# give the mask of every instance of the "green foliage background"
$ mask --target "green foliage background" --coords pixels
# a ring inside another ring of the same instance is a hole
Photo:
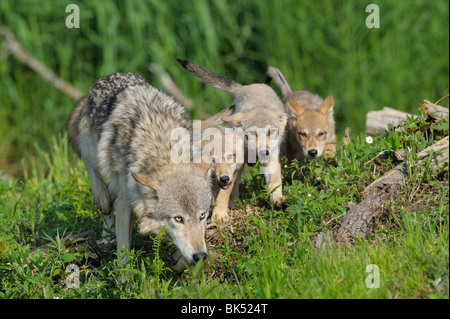
[[[211,257],[178,276],[165,267],[174,244],[135,235],[129,263],[124,266],[114,259],[115,246],[103,252],[100,248],[95,259],[84,246],[65,247],[63,240],[71,234],[93,229],[99,239],[102,224],[91,194],[87,173],[82,160],[75,160],[63,129],[74,102],[8,53],[4,41],[0,36],[0,176],[5,168],[16,179],[0,180],[0,298],[448,298],[449,291],[448,173],[434,175],[426,164],[422,167],[408,166],[408,183],[384,207],[370,238],[356,242],[355,246],[332,249],[324,253],[314,248],[313,237],[318,231],[333,231],[339,227],[350,202],[357,203],[366,186],[399,163],[394,154],[400,149],[407,149],[407,163],[414,163],[418,152],[448,134],[448,123],[430,124],[422,118],[410,119],[383,137],[375,137],[372,145],[364,142],[365,113],[388,106],[416,114],[423,98],[435,101],[449,93],[449,2],[445,0],[310,0],[190,0],[77,1],[73,0],[0,0],[0,24],[9,27],[26,51],[85,94],[99,77],[118,71],[141,73],[154,87],[163,88],[159,74],[148,71],[149,63],[155,63],[171,75],[184,94],[195,103],[190,113],[195,120],[204,112],[212,114],[231,104],[232,97],[198,81],[175,62],[176,57],[188,59],[244,84],[266,81],[265,70],[269,64],[280,68],[293,89],[306,89],[323,95],[334,94],[336,102],[335,113],[338,135],[347,127],[353,128],[349,145],[339,143],[335,165],[324,165],[323,160],[298,163],[283,170],[283,190],[289,205],[285,211],[277,211],[264,205],[269,193],[255,167],[247,173],[237,205],[234,230],[218,229],[211,244]],[[370,264],[379,265],[381,272],[381,289],[367,289],[365,268]],[[367,29],[365,7],[372,3],[380,7],[380,29]],[[80,8],[80,29],[68,29],[66,6],[75,2]],[[66,284],[68,264],[76,264],[80,270],[80,289],[69,289]],[[29,251],[49,242],[54,248]],[[448,97],[439,104],[449,107]],[[387,152],[386,158],[379,157],[380,150]],[[128,282],[120,282],[126,273]],[[293,178],[298,171],[302,178]]]
[[[388,106],[415,113],[420,102],[425,98],[436,101],[449,91],[449,31],[448,27],[449,3],[445,0],[302,1],[294,0],[249,0],[245,1],[215,0],[181,1],[177,0],[93,1],[48,1],[22,0],[0,2],[0,24],[8,26],[25,49],[59,75],[85,93],[98,77],[119,71],[129,71],[141,74],[154,86],[162,88],[159,76],[148,71],[148,63],[157,63],[170,74],[186,96],[194,101],[193,117],[198,119],[199,109],[211,113],[230,105],[232,97],[199,82],[176,63],[175,56],[188,59],[244,84],[265,81],[265,70],[268,64],[280,68],[293,89],[307,89],[323,96],[334,94],[336,101],[336,115],[338,134],[348,125],[356,132],[364,130],[366,111]],[[0,63],[0,168],[6,168],[35,153],[35,144],[48,149],[51,135],[61,132],[74,101],[55,89],[34,72],[6,53],[3,39],[0,39],[1,56]],[[365,8],[372,2],[380,7],[380,29],[367,29],[365,22],[367,15]],[[80,10],[80,29],[66,28],[66,5],[76,3]]]

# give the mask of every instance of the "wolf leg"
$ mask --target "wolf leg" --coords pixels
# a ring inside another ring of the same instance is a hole
[[[267,166],[264,167],[265,180],[268,187],[271,192],[271,201],[276,207],[281,207],[285,200],[282,194],[281,166],[281,165],[277,158],[272,158]]]
[[[114,219],[114,209],[113,204],[118,195],[117,185],[116,180],[115,178],[111,178],[111,180],[107,183],[108,191],[110,195],[111,199],[111,204],[112,206],[110,211],[109,214],[103,214],[103,224],[102,239],[106,239],[112,230],[113,229]]]
[[[104,215],[110,215],[112,208],[112,200],[108,188],[103,179],[98,168],[97,147],[98,140],[85,128],[85,120],[81,120],[82,128],[83,128],[80,137],[80,150],[81,156],[85,164],[89,177],[91,183],[91,187],[95,203]]]
[[[230,195],[228,204],[228,208],[231,209],[234,207],[235,203],[234,204],[234,199],[239,197],[239,186],[242,174],[243,174],[245,166],[245,163],[242,163],[236,170],[234,175],[233,178],[233,182],[232,191]]]
[[[232,181],[232,185],[227,189],[220,189],[218,193],[213,211],[213,217],[216,218],[221,221],[228,220],[229,218],[228,209],[228,205],[231,193],[232,193],[234,181]]]
[[[117,249],[117,253],[118,257],[122,262],[122,264],[126,264],[128,261],[128,256],[124,255],[122,250],[124,249],[130,250],[131,246],[132,224],[132,208],[128,198],[126,192],[121,192],[118,197],[116,205],[116,214],[115,218]]]
[[[113,202],[111,198],[110,194],[108,190],[108,186],[104,182],[100,173],[97,169],[94,169],[87,164],[86,163],[87,170],[91,183],[91,187],[95,203],[100,210],[104,215],[110,215],[112,210]]]
[[[326,161],[331,157],[332,157],[336,155],[336,144],[335,140],[331,140],[333,141],[328,142],[325,147],[323,152],[323,156]]]

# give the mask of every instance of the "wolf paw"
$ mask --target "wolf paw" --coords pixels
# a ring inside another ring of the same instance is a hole
[[[95,202],[98,208],[99,208],[103,215],[109,215],[112,213],[113,209],[113,201],[110,196],[109,193],[105,192],[101,194],[103,195],[96,197],[95,200]]]
[[[280,198],[275,200],[275,198],[273,203],[275,208],[277,208],[281,209],[286,206],[286,200],[284,196],[283,196]]]
[[[228,213],[228,208],[216,207],[215,207],[213,211],[212,217],[218,220],[219,221],[227,221],[230,219],[230,215]]]
[[[177,250],[172,256],[172,264],[170,268],[175,272],[179,274],[181,274],[186,268],[186,262],[184,258],[179,250]]]

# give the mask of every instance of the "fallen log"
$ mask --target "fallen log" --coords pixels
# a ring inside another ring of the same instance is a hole
[[[424,100],[424,104],[421,108],[421,112],[429,116],[437,121],[445,120],[448,121],[449,119],[449,109],[433,103],[427,100]]]
[[[373,111],[369,111],[366,116],[366,133],[368,134],[381,136],[385,134],[388,129],[389,124],[396,126],[401,122],[405,120],[409,117],[415,117],[411,114],[406,112],[396,110],[385,106],[382,110]]]
[[[405,120],[409,117],[416,117],[418,116],[405,112],[396,110],[385,106],[382,110],[373,111],[369,111],[366,116],[366,134],[375,134],[381,136],[385,134],[388,129],[389,125],[397,126],[401,122]],[[421,113],[427,115],[431,118],[436,122],[443,120],[449,121],[449,109],[439,105],[431,102],[425,99],[420,109]]]
[[[363,193],[361,202],[356,205],[352,205],[344,217],[341,225],[337,232],[336,240],[344,242],[353,242],[355,237],[366,238],[371,232],[374,225],[374,220],[382,211],[382,206],[385,201],[391,199],[394,195],[398,187],[406,184],[408,177],[406,168],[408,164],[404,161],[375,181],[368,186]],[[418,159],[414,165],[419,166],[423,166],[425,162],[429,160],[429,164],[434,172],[444,168],[444,172],[448,172],[449,152],[449,135],[443,139],[423,150],[418,155]]]

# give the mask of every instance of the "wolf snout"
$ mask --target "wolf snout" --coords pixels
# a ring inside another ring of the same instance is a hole
[[[221,176],[219,179],[219,186],[224,189],[228,188],[230,185],[231,180],[229,176],[225,175],[226,176]]]
[[[194,256],[192,256],[195,262],[199,261],[201,259],[205,259],[207,257],[207,253],[202,251],[203,252],[197,252],[192,255]]]
[[[310,149],[312,150],[308,150],[308,154],[311,158],[315,158],[317,156],[318,152],[316,149]]]
[[[270,150],[268,149],[260,149],[262,150],[258,150],[258,157],[260,161],[260,162],[264,162],[268,161],[268,160],[270,156]]]

